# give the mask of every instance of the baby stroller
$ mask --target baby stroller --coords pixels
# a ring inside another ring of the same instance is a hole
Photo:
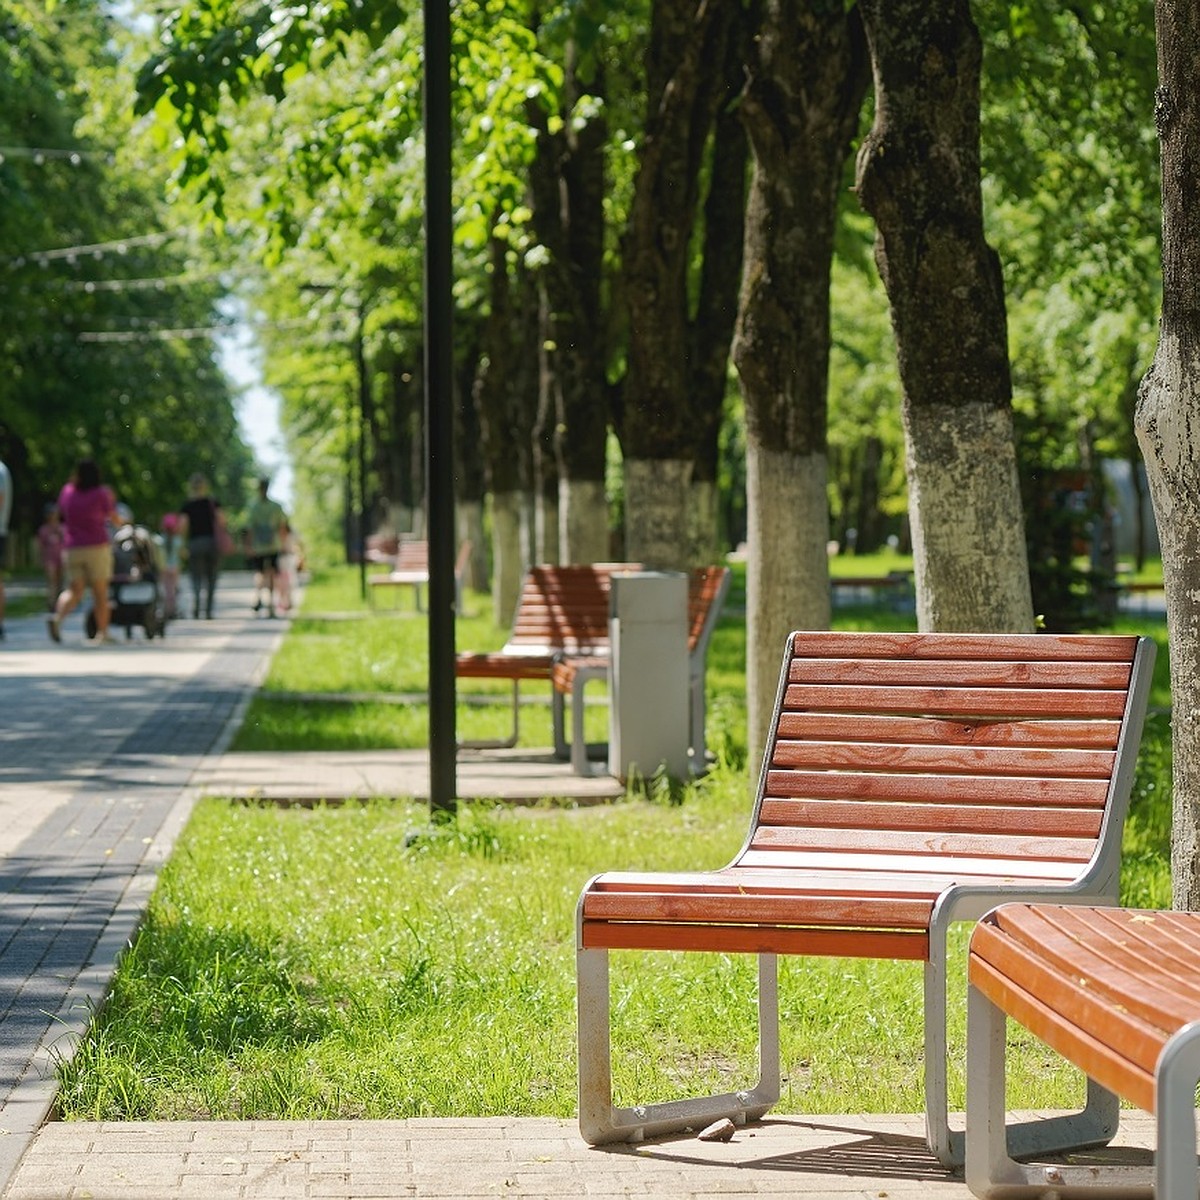
[[[127,519],[112,537],[113,574],[109,584],[110,627],[124,626],[127,638],[132,637],[133,626],[142,626],[148,639],[165,635],[166,624],[161,603],[157,548],[148,530]],[[94,638],[96,631],[95,613],[89,611],[86,620],[87,635]]]

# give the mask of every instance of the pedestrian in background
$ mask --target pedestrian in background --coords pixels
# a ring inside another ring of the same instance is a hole
[[[108,588],[113,571],[113,560],[108,523],[116,518],[116,501],[112,490],[103,484],[98,466],[93,459],[82,459],[60,493],[57,505],[64,526],[66,587],[59,594],[53,615],[48,619],[48,631],[53,641],[61,642],[61,623],[82,599],[86,587],[91,590],[96,633],[90,640],[92,644],[104,644],[112,641],[108,631],[110,610]]]
[[[12,507],[12,481],[10,472],[4,462],[0,459],[0,641],[4,638],[4,622],[6,602],[4,577],[7,560],[7,540]]]
[[[283,535],[287,522],[283,508],[268,495],[270,481],[264,477],[258,481],[258,497],[248,512],[248,534],[250,565],[255,572],[255,591],[254,612],[260,611],[263,606],[262,592],[266,594],[265,602],[268,618],[276,617],[275,600],[276,577]]]
[[[182,539],[180,535],[180,516],[170,511],[161,518],[162,575],[164,599],[164,614],[167,619],[175,619],[177,615],[177,603],[178,583],[181,560]]]
[[[217,543],[217,529],[222,517],[219,504],[209,493],[208,480],[202,472],[196,472],[189,478],[189,495],[180,512],[180,536],[185,539],[187,548],[187,563],[193,590],[193,619],[199,619],[202,603],[206,619],[212,619],[220,556]]]
[[[40,561],[45,579],[47,592],[47,608],[53,613],[59,595],[63,587],[64,532],[57,505],[49,502],[44,508],[43,521],[36,534]]]

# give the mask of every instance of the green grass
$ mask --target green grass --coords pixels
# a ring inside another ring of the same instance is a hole
[[[611,867],[665,869],[719,867],[738,849],[747,824],[752,790],[744,777],[743,624],[734,615],[722,622],[710,654],[710,742],[723,757],[709,777],[686,788],[681,804],[635,796],[600,808],[519,810],[483,803],[461,804],[456,824],[431,830],[426,809],[401,800],[308,809],[206,801],[198,806],[169,864],[88,1039],[59,1068],[61,1114],[82,1119],[401,1117],[419,1115],[575,1115],[573,908],[589,875]],[[808,958],[780,961],[786,1112],[918,1111],[922,1108],[921,971],[919,964]],[[613,955],[615,1085],[618,1101],[651,1100],[749,1082],[754,1055],[753,962],[743,955]],[[345,690],[406,690],[411,686],[414,654],[425,623],[399,617],[328,621],[313,617],[317,604],[350,605],[315,585],[275,664],[268,686],[306,692],[328,670]],[[1170,744],[1164,625],[1124,621],[1122,630],[1151,633],[1162,645],[1150,720],[1141,753],[1125,841],[1121,896],[1127,904],[1169,904]],[[275,698],[281,738],[295,737],[295,723],[309,719],[308,737],[373,745],[388,732],[368,726],[376,714],[415,737],[421,717],[395,704],[308,704]],[[1016,1034],[1012,1095],[1021,1106],[1061,1107],[1079,1098],[1078,1080],[1051,1053]],[[963,1005],[951,1004],[951,1105],[962,1105]],[[896,614],[858,610],[837,617],[861,627],[897,627]],[[322,666],[305,668],[306,653],[321,656]],[[275,737],[260,718],[258,739]]]

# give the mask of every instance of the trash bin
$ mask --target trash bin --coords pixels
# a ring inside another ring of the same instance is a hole
[[[685,779],[688,773],[689,689],[687,630],[687,575],[674,572],[642,572],[612,576],[610,596],[610,650],[611,654],[609,772],[623,781],[635,772],[647,778],[663,767],[671,777]]]

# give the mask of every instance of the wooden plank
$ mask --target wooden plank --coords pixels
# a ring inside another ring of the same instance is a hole
[[[584,920],[633,921],[798,926],[875,928],[928,930],[933,901],[927,898],[872,896],[827,896],[759,891],[752,895],[695,891],[627,891],[599,891],[588,894],[583,903]]]
[[[760,826],[754,833],[749,846],[754,849],[779,849],[821,852],[870,853],[959,858],[997,858],[1046,862],[1083,863],[1090,859],[1095,849],[1094,839],[1088,838],[1006,836],[991,834],[978,835],[942,830],[918,831],[898,831],[870,828],[848,829],[821,829]]]
[[[1110,778],[1116,752],[1066,749],[896,744],[861,742],[837,742],[777,740],[772,751],[772,764],[779,767],[836,770],[929,772],[965,775],[1037,775],[1105,779]]]
[[[1108,780],[1056,780],[1032,777],[997,777],[975,776],[968,779],[944,775],[863,774],[849,771],[831,772],[773,769],[767,773],[765,798],[857,799],[867,801],[923,802],[953,804],[997,804],[1062,807],[1099,808],[1106,803],[1109,787]]]
[[[923,897],[931,902],[954,881],[952,877],[937,875],[870,874],[865,872],[807,871],[802,873],[793,871],[779,872],[762,869],[731,867],[709,872],[606,872],[592,881],[587,893],[610,891],[694,891],[703,889],[713,894],[753,895],[763,890],[778,894],[890,896],[904,895]]]
[[[803,850],[754,843],[740,852],[736,860],[737,866],[781,870],[839,870],[849,874],[860,871],[877,875],[886,873],[927,875],[936,871],[960,882],[986,877],[1002,884],[1061,884],[1076,879],[1080,873],[1078,861],[1032,860],[1003,857],[931,856],[926,854]]]
[[[795,658],[789,667],[789,681],[814,685],[852,681],[863,686],[1000,687],[1017,689],[1067,688],[1086,690],[1119,689],[1127,687],[1131,665],[1126,662],[977,661],[963,660]]]
[[[853,957],[923,961],[928,958],[928,935],[910,931],[817,929],[806,929],[748,926],[718,926],[584,921],[581,926],[581,942],[584,948],[691,951],[725,953],[807,954],[816,956]]]
[[[898,830],[935,830],[1095,839],[1101,830],[1102,812],[1091,809],[1063,809],[1004,806],[874,803],[868,807],[861,802],[781,799],[765,799],[760,812],[760,826],[797,826],[844,829],[857,829],[870,820],[872,828]]]
[[[978,746],[1027,745],[1070,748],[1115,749],[1120,729],[1118,720],[988,720],[984,719],[956,720],[937,718],[861,714],[851,715],[785,711],[779,716],[778,735],[781,740],[830,740]]]
[[[1132,661],[1136,650],[1136,637],[1123,635],[989,634],[927,634],[903,632],[820,632],[799,631],[792,634],[789,642],[791,653],[798,657],[826,657],[951,659],[965,657],[980,660],[989,660]]]
[[[950,717],[1051,716],[1120,718],[1124,711],[1127,693],[1117,690],[1076,691],[1067,689],[963,688],[907,687],[899,685],[883,688],[831,684],[816,686],[791,683],[785,688],[784,705],[789,709],[907,714]]]

